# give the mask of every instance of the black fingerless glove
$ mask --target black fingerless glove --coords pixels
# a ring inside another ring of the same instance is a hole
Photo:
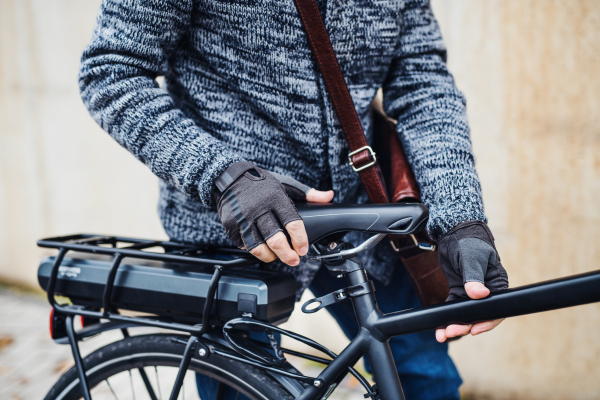
[[[450,293],[447,301],[468,297],[463,285],[469,281],[482,282],[491,292],[508,288],[508,279],[507,274],[500,261],[499,255],[495,247],[494,238],[486,223],[479,221],[472,221],[458,224],[447,233],[440,241],[438,247],[439,261],[444,272],[450,288]]]
[[[249,162],[237,162],[227,168],[215,182],[215,189],[213,193],[219,216],[229,238],[239,247],[246,246],[246,250],[251,250],[278,232],[288,223],[295,220],[301,219],[291,198],[305,200],[309,188],[290,178],[261,169]]]

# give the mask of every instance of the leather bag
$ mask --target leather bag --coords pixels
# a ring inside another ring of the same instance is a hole
[[[338,62],[319,10],[315,0],[294,0],[310,46],[315,57],[335,111],[350,148],[349,164],[359,175],[371,202],[376,203],[419,201],[420,195],[418,186],[397,134],[395,123],[386,117],[383,111],[374,106],[374,142],[372,148],[368,143]],[[439,263],[435,244],[424,230],[418,234],[406,236],[390,235],[391,244],[405,266],[422,304],[427,305],[444,302],[449,292],[449,287]]]

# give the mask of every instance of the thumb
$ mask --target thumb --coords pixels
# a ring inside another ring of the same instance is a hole
[[[464,284],[465,290],[468,296],[472,299],[480,299],[488,296],[491,291],[480,282],[469,281]]]
[[[308,202],[327,203],[331,202],[334,196],[334,192],[332,190],[326,191],[320,191],[313,188],[311,188],[306,194],[306,199]]]

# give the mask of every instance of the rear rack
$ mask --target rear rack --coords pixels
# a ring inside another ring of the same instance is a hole
[[[98,254],[113,255],[119,254],[123,257],[161,261],[177,262],[204,265],[219,265],[225,267],[252,265],[258,261],[246,251],[237,249],[214,247],[203,245],[187,244],[168,241],[161,241],[91,234],[77,234],[73,235],[43,239],[37,242],[38,247],[60,249]],[[233,259],[227,260],[209,257],[215,254],[230,255]],[[149,251],[150,248],[163,248],[164,253]]]
[[[77,315],[98,319],[102,318],[139,326],[149,326],[188,332],[190,336],[171,397],[173,399],[177,398],[186,371],[190,362],[191,356],[199,337],[209,329],[209,319],[216,290],[224,267],[238,267],[256,264],[257,260],[244,250],[231,249],[164,241],[149,240],[90,234],[77,234],[66,236],[43,239],[36,243],[40,247],[60,250],[54,261],[47,289],[48,300],[55,316],[61,314],[65,315],[67,336],[73,353],[84,399],[91,400],[85,372],[78,344],[78,337],[73,325],[73,317]],[[214,267],[214,272],[210,282],[202,316],[202,323],[195,325],[145,317],[125,316],[112,311],[111,298],[117,271],[124,258],[131,258],[183,263]],[[65,256],[70,251],[109,255],[114,256],[103,294],[103,311],[87,310],[81,306],[56,304],[55,291],[59,269]],[[218,254],[231,257],[229,260],[213,257]],[[163,252],[148,251],[153,248],[162,248]]]
[[[139,325],[151,326],[184,331],[194,335],[201,336],[208,328],[209,316],[214,296],[223,267],[236,267],[256,264],[256,260],[243,250],[219,248],[166,241],[149,240],[88,234],[77,234],[68,236],[43,239],[38,242],[38,246],[46,248],[54,248],[59,250],[53,265],[47,289],[48,300],[55,312],[73,316],[78,315],[94,318],[101,318],[132,323]],[[209,265],[215,267],[208,291],[208,296],[204,307],[201,325],[192,325],[138,317],[124,316],[112,311],[111,298],[117,271],[125,257],[132,258],[193,264],[205,266]],[[74,251],[98,254],[113,255],[113,260],[103,294],[103,311],[88,310],[80,306],[74,305],[60,305],[56,303],[55,292],[59,268],[68,251]],[[210,258],[214,254],[229,255],[231,259]],[[157,247],[162,248],[165,253],[153,252],[148,250]]]

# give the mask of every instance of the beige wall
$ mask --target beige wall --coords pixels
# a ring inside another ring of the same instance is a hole
[[[600,230],[600,33],[600,1],[434,0],[434,7],[449,49],[449,64],[459,86],[467,96],[472,135],[488,216],[513,286],[598,269]],[[0,255],[0,278],[35,286],[35,273],[42,251],[33,246],[37,238],[83,231],[164,238],[155,212],[157,195],[156,180],[145,168],[111,140],[90,118],[79,99],[76,77],[80,53],[89,38],[99,1],[77,0],[0,0]],[[522,399],[591,399],[600,398],[600,304],[512,319],[490,334],[462,339],[450,348],[465,380],[464,391],[475,398]],[[322,329],[326,314],[308,318],[296,314],[289,324],[339,350],[343,342],[331,329]]]
[[[449,49],[449,64],[459,86],[466,94],[477,164],[482,183],[487,213],[512,285],[516,286],[600,268],[600,65],[600,1],[455,1],[441,0],[433,3]],[[464,339],[451,347],[466,381],[465,390],[475,393],[503,393],[497,398],[550,399],[600,399],[600,340],[596,333],[600,324],[600,304],[507,320],[497,331],[480,337]]]
[[[28,284],[36,284],[35,277],[36,266],[42,253],[34,244],[37,239],[45,236],[84,232],[115,233],[145,237],[164,237],[156,216],[157,180],[147,169],[113,141],[91,118],[80,100],[77,79],[80,54],[90,37],[100,2],[85,0],[20,1],[0,0],[0,255],[0,277]]]

